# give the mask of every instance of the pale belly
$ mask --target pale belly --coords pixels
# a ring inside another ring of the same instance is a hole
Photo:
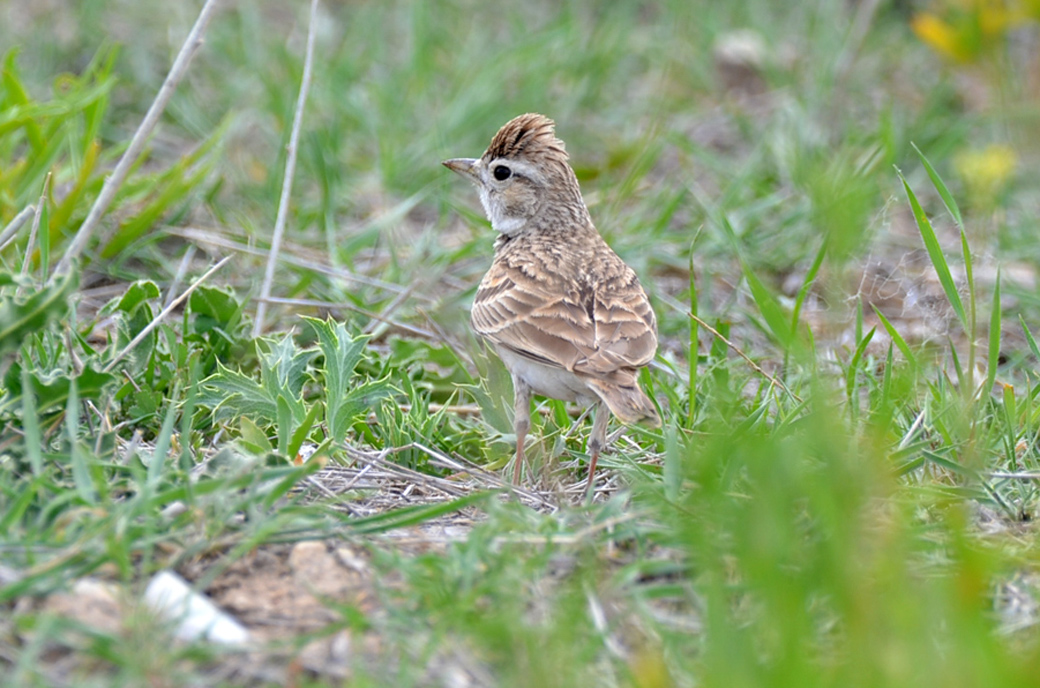
[[[544,365],[521,356],[503,347],[495,347],[506,367],[514,377],[521,379],[537,394],[556,399],[577,402],[585,407],[599,400],[580,377],[561,368]]]

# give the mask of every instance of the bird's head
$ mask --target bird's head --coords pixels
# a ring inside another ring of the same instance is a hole
[[[445,166],[469,179],[477,186],[482,204],[493,228],[502,234],[513,235],[526,230],[537,230],[548,222],[559,224],[561,214],[567,215],[570,222],[587,220],[588,216],[575,175],[570,166],[563,142],[555,137],[553,121],[543,115],[530,113],[516,117],[501,128],[481,158],[457,158],[444,161]]]

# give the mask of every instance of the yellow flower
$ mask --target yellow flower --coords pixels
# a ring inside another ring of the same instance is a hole
[[[911,21],[911,28],[919,38],[937,52],[957,62],[970,62],[973,56],[972,52],[966,49],[963,42],[953,27],[935,15],[924,13],[915,15]]]
[[[1025,21],[1030,12],[1022,7],[1022,2],[1040,6],[1040,0],[1017,0],[1013,6],[1006,0],[946,0],[946,2],[937,4],[934,12],[917,14],[911,21],[911,28],[919,38],[937,52],[958,63],[968,63],[976,61],[986,52],[1001,44],[1010,28]]]
[[[1017,155],[1011,147],[1006,145],[991,145],[984,149],[963,151],[954,157],[954,167],[963,182],[970,201],[977,207],[985,209],[992,208],[1014,173],[1017,165]]]

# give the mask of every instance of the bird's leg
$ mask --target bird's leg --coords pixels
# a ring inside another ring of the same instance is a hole
[[[586,493],[591,496],[594,485],[594,477],[597,461],[606,441],[606,431],[611,413],[603,402],[598,402],[595,412],[595,417],[588,444],[590,459]]]
[[[514,425],[517,444],[513,483],[518,485],[520,482],[522,467],[525,460],[525,440],[530,427],[530,407],[532,395],[532,390],[525,382],[515,375],[513,379],[515,396],[514,401]]]

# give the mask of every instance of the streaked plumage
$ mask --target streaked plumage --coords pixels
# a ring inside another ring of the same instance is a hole
[[[660,421],[656,408],[637,384],[638,370],[652,360],[657,349],[656,317],[636,275],[603,240],[590,219],[562,141],[555,137],[553,122],[540,114],[525,114],[502,126],[481,158],[446,160],[445,165],[471,179],[478,187],[484,209],[498,233],[492,266],[479,285],[470,319],[475,330],[492,343],[512,375],[516,392],[517,460],[514,479],[518,481],[524,456],[523,445],[529,423],[530,392],[587,405],[599,404],[589,444],[591,454],[589,484],[591,489],[596,460],[605,440],[607,417],[602,404],[625,423],[644,421],[656,426]]]

